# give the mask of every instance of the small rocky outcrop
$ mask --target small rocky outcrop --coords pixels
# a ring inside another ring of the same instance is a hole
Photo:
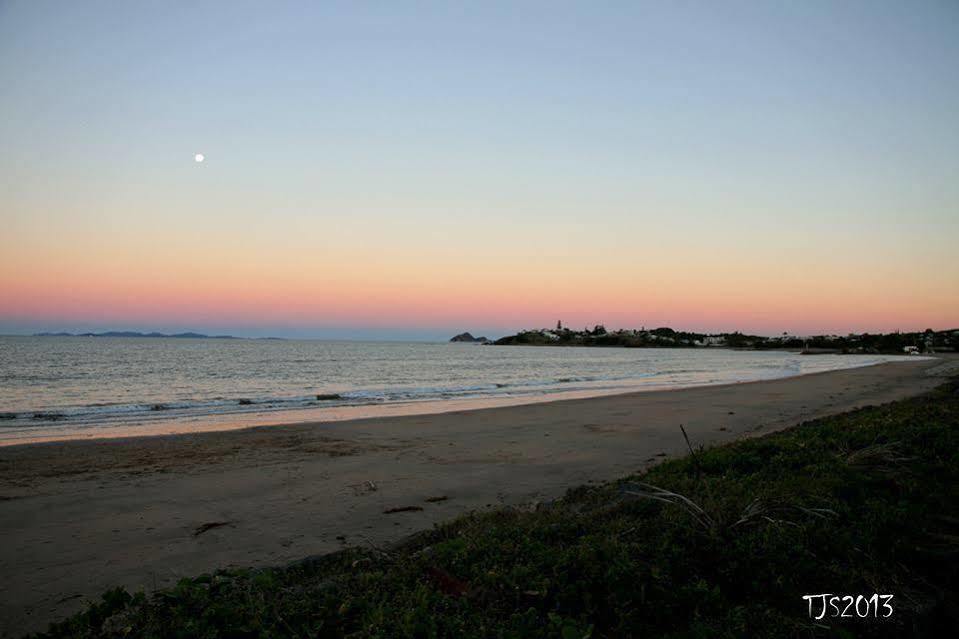
[[[464,332],[453,337],[449,340],[450,342],[471,343],[487,343],[491,340],[484,336],[478,337],[474,337],[468,332]]]

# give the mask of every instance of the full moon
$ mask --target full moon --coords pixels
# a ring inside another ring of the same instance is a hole
[[[203,154],[201,153],[197,153],[194,158],[196,163],[201,163],[203,162],[205,158]]]

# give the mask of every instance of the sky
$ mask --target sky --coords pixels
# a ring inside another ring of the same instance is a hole
[[[306,337],[440,339],[465,330],[496,337],[522,328],[566,325],[804,334],[959,327],[959,4],[951,0],[835,2],[76,2],[0,1],[0,334],[53,330],[184,330]]]

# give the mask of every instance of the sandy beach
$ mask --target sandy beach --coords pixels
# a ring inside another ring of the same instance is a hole
[[[687,451],[679,426],[683,424],[694,444],[711,445],[777,430],[814,418],[907,397],[933,388],[958,361],[952,358],[901,362],[771,381],[611,396],[477,410],[324,423],[302,423],[186,435],[38,444],[0,448],[0,592],[0,636],[11,636],[37,629],[78,609],[112,585],[149,590],[170,585],[179,578],[224,567],[279,564],[357,544],[387,544],[470,510],[508,506],[526,507],[561,495],[568,487],[620,477]]]

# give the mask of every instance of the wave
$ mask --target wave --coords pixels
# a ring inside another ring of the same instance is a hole
[[[128,403],[104,402],[53,408],[1,412],[0,417],[0,429],[26,425],[38,426],[44,423],[67,422],[78,424],[152,421],[156,420],[303,409],[317,409],[380,404],[481,397],[516,396],[582,390],[596,386],[570,387],[572,383],[615,382],[626,378],[603,378],[592,376],[582,376],[550,380],[501,382],[456,386],[435,386],[364,389],[349,391],[312,393],[308,395],[218,398],[175,401],[140,401]]]
[[[844,359],[830,365],[825,358],[812,360],[796,356],[772,362],[752,361],[745,365],[725,368],[689,367],[689,362],[674,362],[675,367],[665,366],[659,370],[633,371],[629,374],[611,375],[567,375],[545,379],[508,379],[471,384],[381,387],[349,390],[319,389],[308,394],[215,396],[189,399],[173,399],[153,398],[130,402],[101,402],[69,406],[52,405],[23,410],[5,408],[0,414],[0,431],[49,427],[145,423],[166,420],[185,420],[213,416],[254,413],[270,413],[291,410],[322,410],[342,407],[480,398],[519,397],[586,391],[601,393],[708,385],[784,377],[822,370],[865,366],[889,360],[883,356],[858,360]]]

